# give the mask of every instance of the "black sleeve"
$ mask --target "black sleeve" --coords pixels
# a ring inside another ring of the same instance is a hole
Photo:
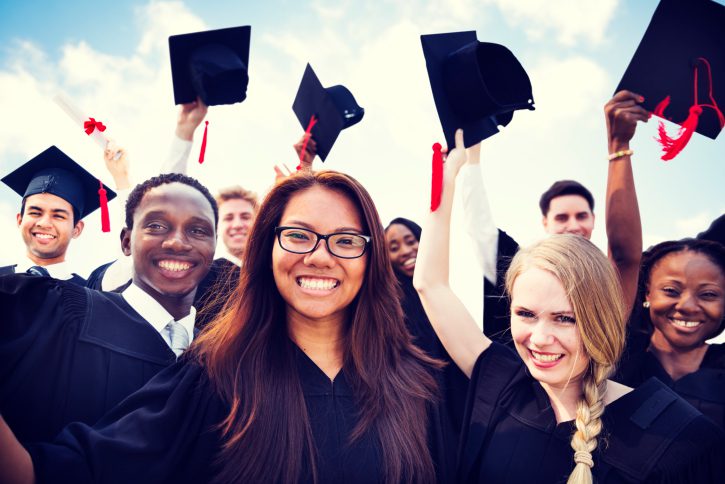
[[[180,362],[161,372],[142,389],[130,396],[104,417],[93,428],[79,422],[68,425],[52,443],[32,444],[28,446],[33,462],[37,483],[59,482],[86,483],[96,482],[111,483],[209,482],[215,475],[215,456],[218,452],[220,439],[217,425],[226,415],[228,410],[212,390],[204,370],[194,362]]]

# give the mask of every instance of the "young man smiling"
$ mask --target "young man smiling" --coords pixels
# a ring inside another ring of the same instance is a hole
[[[46,275],[84,285],[86,280],[72,273],[66,262],[66,253],[71,240],[80,236],[84,227],[83,218],[100,207],[102,203],[99,193],[99,181],[56,147],[52,146],[3,178],[2,181],[22,197],[21,207],[17,217],[17,224],[26,248],[26,257],[14,265],[0,268],[0,274],[29,271],[37,275]],[[116,194],[104,186],[106,195],[104,203],[114,198]]]
[[[217,218],[216,203],[208,190],[192,178],[177,174],[155,177],[138,186],[131,192],[126,207],[126,225],[122,233],[122,250],[134,260],[133,280],[120,292],[100,292],[51,278],[20,275],[0,277],[0,305],[5,313],[0,325],[0,370],[0,391],[0,412],[21,441],[40,441],[50,439],[67,423],[77,421],[92,424],[120,401],[141,387],[155,374],[175,361],[194,338],[195,309],[192,305],[197,286],[207,273],[214,254]]]

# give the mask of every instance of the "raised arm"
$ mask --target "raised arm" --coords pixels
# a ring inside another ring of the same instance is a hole
[[[460,172],[464,217],[467,231],[475,245],[476,256],[485,278],[492,284],[496,284],[497,274],[496,270],[498,239],[498,233],[488,201],[485,187],[480,168],[480,159],[481,143],[466,149],[467,160]]]
[[[186,174],[188,170],[187,164],[193,141],[194,132],[204,119],[207,113],[208,108],[199,97],[197,100],[190,103],[182,104],[179,110],[175,134],[167,159],[161,167],[161,173],[179,173]]]
[[[640,95],[627,91],[619,91],[604,107],[607,124],[608,144],[610,159],[608,170],[606,198],[606,228],[608,243],[608,256],[619,273],[627,307],[631,308],[636,296],[638,275],[642,251],[642,230],[631,162],[631,152],[629,143],[635,132],[637,121],[648,122],[649,112],[638,104],[644,100]]]
[[[26,450],[19,442],[0,414],[0,482],[11,484],[33,484],[35,480],[33,465],[30,455]]]
[[[444,166],[443,188],[440,206],[436,211],[429,214],[420,242],[413,281],[430,322],[447,351],[460,369],[470,378],[475,363],[479,355],[490,345],[491,341],[482,333],[466,308],[451,289],[449,283],[450,223],[456,176],[466,158],[466,154],[463,145],[463,132],[459,129],[456,134],[456,148],[449,153]]]

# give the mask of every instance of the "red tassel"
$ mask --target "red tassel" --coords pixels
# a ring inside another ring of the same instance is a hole
[[[670,97],[669,95],[664,99],[657,105],[653,111],[653,114],[664,119],[667,119],[664,114],[664,110],[667,108],[670,103]]]
[[[304,139],[302,147],[299,158],[300,162],[296,168],[296,171],[299,171],[302,167],[302,163],[306,150],[307,145],[309,140],[311,136],[311,131],[313,127],[317,122],[317,119],[313,113],[310,119],[304,135]]]
[[[199,155],[199,164],[202,164],[204,161],[205,154],[207,142],[207,134],[209,121],[205,121],[205,127]]]
[[[685,147],[691,138],[697,127],[699,117],[702,112],[702,108],[698,105],[690,106],[689,114],[687,118],[681,125],[676,138],[670,137],[667,133],[663,122],[659,121],[658,132],[658,136],[656,139],[662,146],[664,154],[661,158],[664,161],[669,161],[678,155]]]
[[[101,216],[102,232],[110,232],[110,218],[108,206],[107,191],[103,188],[103,184],[99,179],[100,189],[98,190],[100,205],[101,212]]]
[[[432,147],[433,151],[432,164],[431,204],[430,207],[432,213],[438,208],[441,202],[443,183],[443,164],[442,147],[440,143],[435,143]]]

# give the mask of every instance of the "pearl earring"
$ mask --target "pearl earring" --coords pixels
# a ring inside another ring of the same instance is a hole
[[[650,302],[648,301],[644,301],[642,304],[643,308],[648,309],[650,306]]]

